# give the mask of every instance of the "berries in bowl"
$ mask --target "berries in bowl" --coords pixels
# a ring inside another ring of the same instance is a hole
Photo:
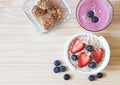
[[[107,65],[109,61],[110,55],[110,49],[108,44],[104,37],[100,36],[99,37],[93,34],[87,33],[80,33],[78,34],[77,34],[71,37],[67,42],[65,46],[64,53],[65,62],[66,62],[68,66],[72,71],[76,70],[82,73],[87,74],[96,74],[104,69]]]

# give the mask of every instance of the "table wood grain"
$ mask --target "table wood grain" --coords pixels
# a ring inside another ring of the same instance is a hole
[[[72,15],[69,21],[55,30],[47,34],[41,34],[36,31],[29,22],[24,15],[22,10],[22,6],[25,1],[26,0],[0,0],[0,85],[120,85],[120,0],[110,0],[113,6],[114,10],[114,17],[112,22],[111,25],[104,30],[99,32],[93,32],[94,34],[99,35],[103,35],[108,41],[110,45],[111,49],[111,56],[110,61],[107,67],[103,71],[104,75],[105,74],[104,78],[100,79],[95,79],[97,80],[93,82],[89,82],[87,78],[88,76],[89,75],[84,75],[77,72],[72,72],[68,69],[65,73],[61,73],[55,74],[53,72],[53,61],[57,59],[61,60],[63,65],[66,65],[64,61],[63,56],[64,51],[63,51],[65,43],[69,37],[77,33],[84,32],[88,32],[82,28],[77,22],[75,14],[76,7],[79,1],[80,0],[66,0],[72,11]],[[63,76],[66,72],[67,73],[71,74],[72,78],[68,81],[63,80]]]

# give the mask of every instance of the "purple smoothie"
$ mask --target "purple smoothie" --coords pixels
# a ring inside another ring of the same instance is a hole
[[[82,0],[79,4],[77,10],[77,19],[81,26],[86,29],[90,31],[99,31],[104,29],[109,25],[112,20],[113,14],[113,10],[111,4],[108,2],[103,2],[103,0]],[[87,15],[89,11],[93,11],[94,12],[94,16],[97,16],[99,19],[97,23],[92,22],[91,20],[92,19],[87,16]]]

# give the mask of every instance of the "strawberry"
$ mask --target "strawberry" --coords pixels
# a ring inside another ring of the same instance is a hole
[[[91,62],[92,59],[90,55],[85,54],[85,52],[81,52],[78,58],[78,67],[83,67],[87,65],[87,64]]]
[[[81,42],[81,44],[79,39],[75,39],[72,44],[71,53],[74,54],[84,49],[85,47],[85,43]]]
[[[101,60],[103,56],[104,50],[101,48],[97,49],[99,50],[94,49],[92,53],[94,58],[97,64],[98,63],[101,61]]]

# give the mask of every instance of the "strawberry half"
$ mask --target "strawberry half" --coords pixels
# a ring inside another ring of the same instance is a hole
[[[78,60],[78,67],[83,67],[87,65],[87,64],[91,62],[92,59],[90,55],[85,54],[85,52],[81,52],[79,57]]]
[[[71,53],[74,54],[84,49],[85,47],[85,43],[82,42],[81,44],[79,39],[75,39],[72,44]]]
[[[103,56],[104,50],[101,48],[97,49],[99,50],[94,49],[92,53],[94,58],[97,64],[98,63],[101,61],[101,60]]]

